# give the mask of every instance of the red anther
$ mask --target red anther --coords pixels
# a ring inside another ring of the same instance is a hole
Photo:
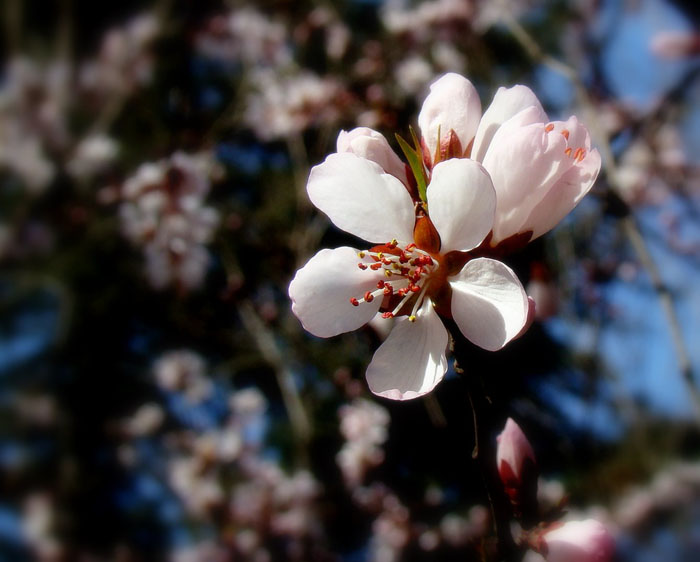
[[[403,264],[408,262],[409,260],[409,259],[405,252],[402,251],[401,255],[399,257],[399,262]]]
[[[569,131],[565,129],[564,128],[561,132],[561,133],[568,141],[569,137]]]
[[[401,297],[405,296],[408,292],[408,288],[402,288],[398,290],[398,295]]]
[[[424,271],[422,266],[418,266],[415,270],[414,272],[414,276],[419,277],[423,272]]]
[[[350,298],[350,303],[354,306],[359,306],[359,302],[357,298],[353,297]]]
[[[358,262],[358,266],[361,270],[365,270],[369,267],[365,264],[360,262],[359,264]]]
[[[368,267],[371,267],[369,268],[376,271],[382,267],[382,263],[381,262],[377,262],[377,263],[372,264]]]
[[[554,124],[551,123],[547,125],[544,130],[545,130],[546,133],[551,132],[554,128]]]
[[[382,263],[386,265],[391,265],[389,264],[393,263],[391,259],[387,258],[383,258],[382,261]]]
[[[400,270],[401,275],[406,275],[409,273],[410,269],[406,267],[401,267]]]
[[[420,291],[421,289],[421,287],[417,285],[414,284],[409,287],[410,291],[416,293]]]
[[[393,294],[393,287],[392,287],[389,285],[388,285],[384,287],[383,295],[389,296]]]
[[[416,246],[416,244],[415,243],[411,243],[406,247],[406,251],[412,251]]]
[[[380,279],[377,283],[377,288],[380,289],[384,288],[386,284],[385,281],[381,280]]]
[[[386,319],[393,318],[393,314],[390,312],[385,312],[383,313],[382,314],[382,318]]]
[[[373,294],[369,291],[367,291],[364,296],[364,300],[367,302],[372,302],[372,301],[374,298]]]
[[[571,156],[572,152],[572,147],[571,149],[570,147],[565,150],[565,154],[568,156]]]
[[[396,241],[392,241],[386,244],[386,246],[387,248],[392,249],[396,248],[398,244],[398,242]]]

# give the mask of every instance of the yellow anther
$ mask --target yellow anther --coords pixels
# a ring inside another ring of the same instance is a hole
[[[383,254],[384,253],[380,252],[377,255],[377,257],[380,261],[383,257]]]
[[[414,315],[410,315],[408,318],[409,321],[411,322],[415,322],[416,320],[416,316]]]
[[[357,252],[359,253],[357,254],[359,258],[364,258],[366,254],[365,253],[364,251],[359,251],[361,252]]]
[[[392,274],[391,270],[386,269],[385,268],[384,273],[386,277],[391,277],[392,275]]]

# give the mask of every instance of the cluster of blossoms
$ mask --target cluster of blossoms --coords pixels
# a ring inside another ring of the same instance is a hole
[[[446,350],[449,335],[439,317],[452,318],[464,336],[482,348],[493,351],[501,348],[524,331],[535,310],[513,270],[493,257],[524,244],[553,228],[590,189],[600,168],[600,155],[590,145],[590,135],[575,117],[551,123],[533,92],[523,85],[499,89],[484,115],[474,86],[461,75],[447,74],[433,84],[417,118],[422,136],[414,148],[402,141],[408,164],[403,163],[380,133],[364,128],[339,133],[336,152],[311,170],[306,190],[313,204],[327,215],[338,228],[370,242],[366,251],[347,247],[320,251],[296,275],[288,287],[293,311],[311,334],[326,338],[359,328],[378,314],[398,321],[368,367],[367,378],[372,392],[392,399],[410,399],[431,391],[447,371]]]
[[[288,75],[281,75],[274,70],[262,69],[250,74],[250,79],[253,91],[248,99],[245,122],[264,141],[284,138],[312,127],[335,122],[340,115],[344,94],[342,85],[332,77],[321,77],[309,71],[301,71]],[[334,99],[339,103],[328,103]]]
[[[388,412],[383,407],[366,399],[358,398],[351,403],[343,405],[339,410],[340,422],[340,431],[346,441],[337,455],[337,461],[347,485],[351,487],[361,484],[368,470],[380,464],[384,458],[384,453],[381,447],[387,439],[388,425],[390,420]]]
[[[155,288],[163,288],[169,285],[174,285],[183,290],[195,289],[202,284],[209,262],[209,255],[205,246],[212,238],[219,221],[218,213],[213,207],[205,206],[204,201],[210,189],[210,178],[217,176],[218,169],[209,154],[189,155],[178,151],[169,158],[153,163],[142,164],[133,176],[127,179],[123,186],[120,213],[123,234],[134,244],[142,248],[146,259],[146,269],[149,280]]]
[[[150,82],[152,77],[154,59],[151,47],[160,30],[159,22],[154,14],[144,13],[134,18],[123,26],[111,29],[104,36],[98,55],[94,58],[85,62],[79,71],[79,84],[85,93],[100,100],[118,95],[125,95]]]
[[[59,168],[64,167],[73,177],[82,178],[93,175],[115,159],[117,150],[116,142],[103,133],[93,130],[80,140],[80,135],[70,129],[69,112],[76,108],[102,120],[115,109],[109,107],[117,96],[127,96],[149,81],[152,73],[153,60],[150,48],[159,30],[154,15],[146,14],[136,18],[123,27],[113,29],[106,34],[98,56],[74,67],[68,60],[50,60],[41,65],[25,57],[15,57],[7,62],[0,91],[0,169],[5,169],[20,178],[27,190],[36,193],[46,188],[56,175]]]
[[[480,552],[482,543],[489,532],[491,524],[491,516],[489,510],[481,505],[473,505],[464,513],[457,511],[449,511],[443,514],[437,522],[428,522],[420,520],[401,500],[396,493],[385,484],[374,482],[365,486],[358,486],[353,489],[352,498],[356,505],[373,515],[372,532],[368,546],[371,560],[379,562],[396,562],[403,559],[406,552],[418,550],[436,555],[446,554],[466,549],[475,553]],[[423,500],[422,508],[434,509],[444,502],[444,494],[440,489],[431,487],[426,490]]]
[[[272,18],[253,7],[244,5],[231,9],[228,13],[215,16],[200,30],[195,39],[195,45],[201,56],[242,70],[248,91],[244,103],[243,122],[264,142],[286,138],[310,128],[334,123],[345,110],[350,98],[341,78],[328,75],[321,76],[297,63],[295,51],[309,41],[310,37],[321,31],[325,36],[324,47],[328,58],[338,60],[347,50],[350,33],[335,12],[328,7],[318,7],[307,14],[305,18],[295,26],[283,18]]]
[[[266,423],[267,400],[254,386],[228,394],[225,414],[215,420],[196,422],[199,414],[208,420],[218,408],[217,400],[221,398],[222,390],[209,378],[203,357],[189,350],[183,349],[165,353],[154,365],[155,378],[164,395],[167,414],[184,425],[181,429],[171,428],[167,432],[165,457],[170,487],[180,499],[192,523],[234,531],[227,541],[203,542],[173,550],[172,560],[197,560],[206,552],[213,559],[227,560],[231,557],[260,561],[273,560],[275,555],[270,549],[274,543],[284,544],[285,559],[303,560],[307,541],[317,539],[321,530],[315,510],[321,488],[310,472],[300,469],[288,475],[277,463],[263,456],[263,436]],[[149,436],[163,417],[143,410],[153,410],[152,405],[146,405],[135,412],[125,427],[144,426],[136,420],[147,418],[156,421],[139,434],[132,434],[131,438]],[[122,457],[135,463],[133,451]],[[207,426],[188,428],[188,421]]]

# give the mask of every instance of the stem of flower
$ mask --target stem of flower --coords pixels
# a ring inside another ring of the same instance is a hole
[[[452,320],[443,319],[451,335],[451,349],[455,362],[455,369],[465,385],[473,414],[474,436],[474,445],[472,457],[478,464],[487,498],[491,509],[497,545],[497,551],[493,560],[515,562],[522,560],[524,553],[524,548],[516,544],[511,533],[512,507],[499,478],[496,463],[496,445],[495,434],[505,421],[496,419],[493,404],[486,392],[480,376],[473,373],[466,374],[461,366],[468,364],[467,351],[470,345]]]

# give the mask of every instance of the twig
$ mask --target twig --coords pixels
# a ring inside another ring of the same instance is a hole
[[[310,423],[294,380],[292,372],[271,332],[266,326],[249,301],[243,301],[238,306],[239,316],[245,328],[250,334],[263,357],[274,369],[276,378],[291,425],[296,438],[296,442],[300,448],[300,457],[302,462],[306,462],[306,447],[310,439],[311,430]]]
[[[601,154],[610,189],[619,197],[618,169],[608,137],[601,125],[591,98],[584,84],[575,69],[545,53],[532,37],[513,16],[508,9],[506,1],[502,1],[503,18],[511,33],[533,60],[541,63],[570,80],[574,86],[579,102],[587,112],[586,120],[589,124],[594,141]],[[663,281],[658,267],[650,252],[634,216],[629,214],[621,219],[623,230],[643,266],[651,279],[652,285],[666,317],[682,377],[692,400],[696,416],[700,419],[700,390],[696,384],[692,366],[672,298],[667,286]]]

